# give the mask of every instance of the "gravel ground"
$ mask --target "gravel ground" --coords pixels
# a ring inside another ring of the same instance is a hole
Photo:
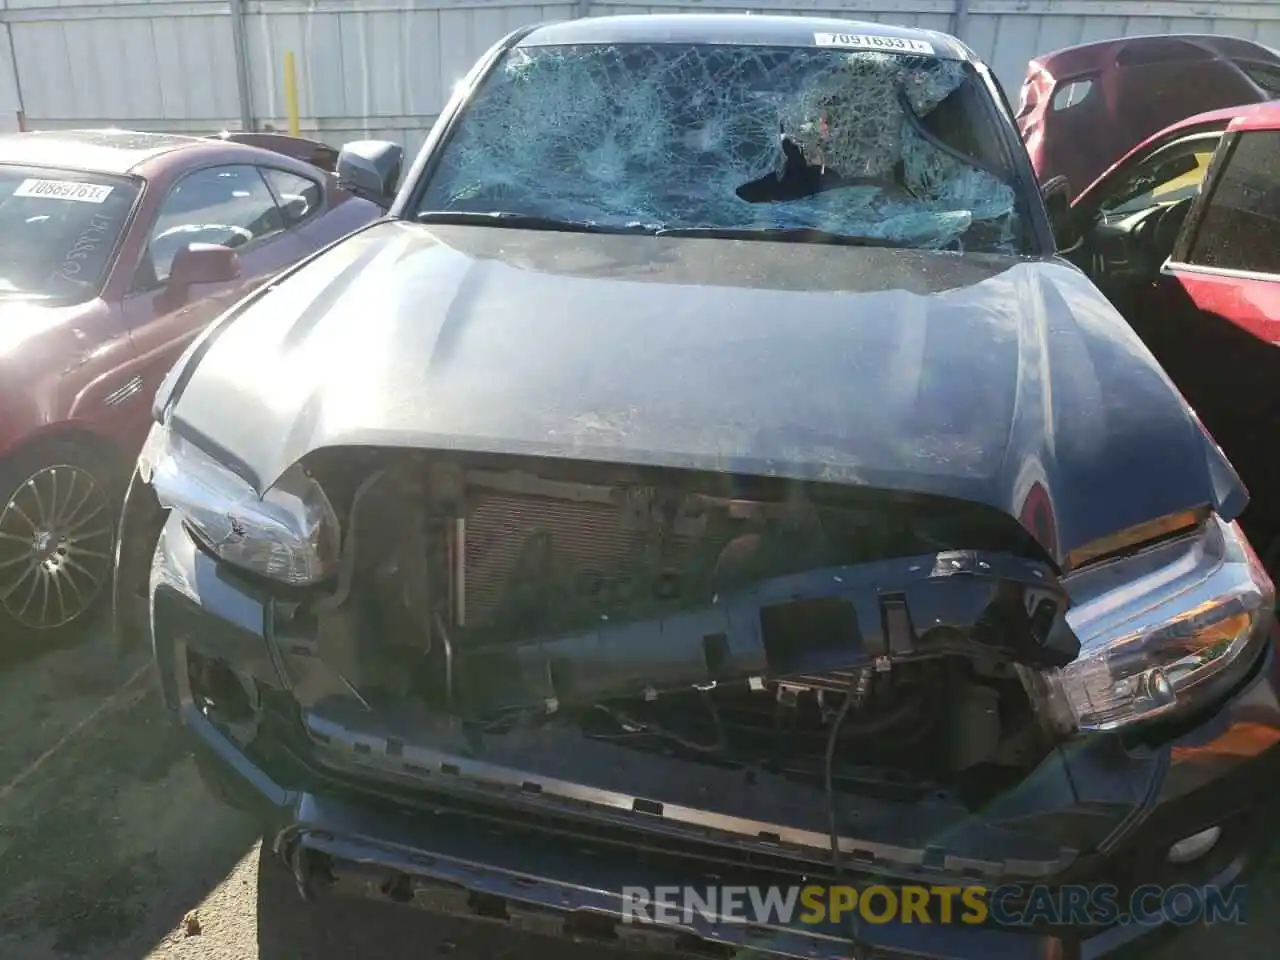
[[[86,645],[0,668],[0,957],[27,960],[343,960],[349,957],[452,955],[459,958],[539,957],[582,960],[612,951],[578,948],[476,924],[428,917],[395,906],[357,902],[328,904],[320,914],[298,901],[290,880],[272,862],[262,860],[254,824],[208,797],[180,742],[160,716],[141,660],[119,665],[104,636]],[[1146,960],[1187,960],[1213,950],[1240,957],[1271,956],[1280,937],[1280,862],[1273,861],[1251,887],[1247,926],[1191,929]]]

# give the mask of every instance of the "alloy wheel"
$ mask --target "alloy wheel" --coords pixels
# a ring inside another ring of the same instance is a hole
[[[25,480],[0,507],[0,607],[21,626],[34,630],[51,629],[67,624],[87,610],[106,584],[111,572],[113,521],[106,492],[92,474],[80,467],[62,464],[43,467]]]

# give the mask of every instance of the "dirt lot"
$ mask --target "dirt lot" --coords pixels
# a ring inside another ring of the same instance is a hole
[[[289,880],[269,863],[261,867],[254,825],[206,796],[188,757],[160,717],[140,661],[118,665],[103,636],[89,644],[0,669],[0,957],[39,960],[74,957],[95,960],[343,960],[349,957],[436,956],[491,958],[527,956],[584,960],[602,951],[516,936],[504,930],[430,918],[395,906],[359,903],[329,905],[320,915],[299,902]],[[1251,888],[1247,926],[1193,930],[1149,956],[1149,960],[1184,960],[1212,951],[1239,957],[1271,956],[1280,935],[1280,861],[1274,861]],[[183,920],[195,910],[199,932]]]

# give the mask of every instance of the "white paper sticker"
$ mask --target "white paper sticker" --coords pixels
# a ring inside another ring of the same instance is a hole
[[[73,181],[38,179],[26,179],[14,191],[12,196],[19,197],[45,198],[99,204],[103,203],[113,190],[112,186]]]
[[[921,40],[896,37],[871,35],[859,35],[836,33],[814,33],[815,46],[849,49],[878,50],[893,53],[919,54],[932,56],[935,52],[931,44]]]

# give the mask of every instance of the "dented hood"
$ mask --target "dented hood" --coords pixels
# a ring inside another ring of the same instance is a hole
[[[961,498],[995,507],[1021,520],[1056,559],[1109,534],[1188,508],[1214,504],[1230,515],[1244,504],[1237,480],[1141,341],[1080,272],[1061,263],[1003,257],[787,243],[414,225],[390,220],[354,235],[223,320],[176,375],[171,407],[175,426],[264,489],[307,452],[340,444],[443,448],[782,475]]]

